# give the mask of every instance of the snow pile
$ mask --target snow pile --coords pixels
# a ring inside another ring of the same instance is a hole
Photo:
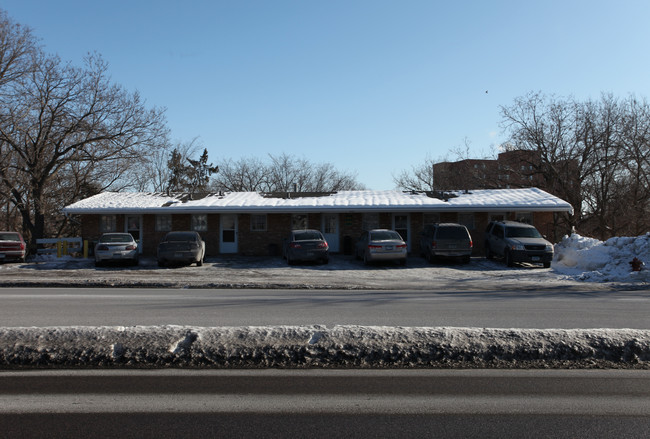
[[[614,329],[566,330],[514,329],[340,326],[330,328],[314,326],[231,327],[187,327],[183,326],[119,327],[0,328],[0,368],[101,367],[151,368],[156,367],[235,368],[319,368],[341,367],[364,368],[452,368],[650,368],[650,330]]]
[[[580,280],[598,282],[650,282],[650,267],[643,265],[640,271],[633,271],[630,263],[635,257],[645,264],[650,263],[650,233],[637,237],[614,237],[604,242],[575,234],[563,238],[561,242],[555,245],[555,255],[553,267],[556,272],[570,276]]]

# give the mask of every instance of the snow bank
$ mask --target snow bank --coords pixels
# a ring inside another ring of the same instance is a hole
[[[176,326],[142,327],[123,327],[0,328],[0,368],[101,367],[151,368],[171,367],[222,368],[321,368],[340,367],[363,368],[451,368],[650,368],[650,330],[612,329],[564,330],[458,328],[336,326],[330,329],[322,326],[223,327],[186,327]]]
[[[644,265],[640,271],[633,271],[630,263],[635,257],[645,264],[650,262],[650,233],[637,237],[614,237],[604,242],[574,234],[564,237],[561,242],[555,245],[555,258],[552,266],[556,272],[570,276],[580,280],[598,282],[650,282],[650,270]]]

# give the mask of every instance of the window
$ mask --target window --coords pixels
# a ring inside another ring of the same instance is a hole
[[[266,231],[267,229],[267,216],[263,214],[254,214],[252,215],[251,216],[251,231]]]
[[[308,228],[308,218],[306,214],[293,214],[291,222],[292,230],[303,230]]]
[[[475,226],[474,215],[473,213],[460,213],[458,216],[458,223],[465,226],[468,230],[474,230]]]
[[[100,232],[104,233],[109,232],[114,232],[117,230],[116,223],[116,215],[100,215]]]
[[[156,215],[155,228],[156,231],[164,232],[171,231],[172,229],[172,224],[171,215],[167,214],[163,214],[165,215]]]
[[[207,214],[196,214],[191,216],[191,230],[196,231],[206,231],[208,230],[207,219]]]
[[[439,223],[440,221],[440,213],[425,213],[423,216],[423,223],[426,224],[432,224]]]
[[[338,216],[335,214],[325,214],[323,217],[323,232],[326,234],[336,234],[338,230]]]

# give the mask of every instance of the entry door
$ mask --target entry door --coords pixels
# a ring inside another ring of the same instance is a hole
[[[322,219],[322,232],[329,246],[329,251],[335,253],[339,252],[339,239],[338,214],[323,214]]]
[[[237,234],[238,236],[237,230],[238,226],[237,221],[237,215],[233,214],[228,214],[224,215],[221,215],[220,230],[220,253],[238,253]]]
[[[143,242],[141,238],[142,220],[142,216],[138,215],[127,215],[125,218],[125,228],[126,232],[130,233],[138,244],[138,251],[141,255],[142,252]]]
[[[410,244],[409,221],[409,217],[408,214],[393,214],[393,229],[398,232],[406,243],[409,251],[411,247]]]

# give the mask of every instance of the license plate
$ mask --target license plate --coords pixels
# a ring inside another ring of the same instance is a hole
[[[534,256],[530,259],[533,261],[539,261],[540,259],[540,257],[538,256]]]
[[[0,259],[5,259],[5,257],[6,257],[4,253],[0,253]]]
[[[177,252],[176,254],[175,252],[175,257],[180,258],[184,257],[183,256],[183,253],[179,252]]]
[[[122,253],[114,253],[113,256],[115,258],[120,258],[122,257]]]
[[[393,246],[386,246],[385,249],[388,250],[393,250]]]
[[[450,244],[452,245],[449,245],[449,249],[456,249],[457,247],[458,246],[454,244]]]

